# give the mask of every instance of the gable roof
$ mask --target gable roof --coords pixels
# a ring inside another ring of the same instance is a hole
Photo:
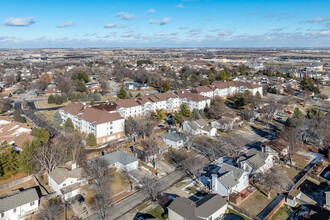
[[[71,178],[76,178],[81,179],[82,177],[82,168],[78,168],[73,170],[70,170],[66,168],[60,167],[56,167],[53,171],[48,174],[57,184],[60,184],[66,180],[66,179]]]
[[[207,195],[201,199],[195,202],[192,201],[187,198],[182,197],[178,197],[170,204],[168,208],[186,219],[193,220],[197,220],[204,219],[215,213],[217,211],[226,205],[227,203],[220,195],[216,194],[211,194]]]
[[[10,210],[23,205],[26,204],[27,204],[36,200],[39,200],[39,196],[36,189],[34,188],[30,188],[12,195],[0,198],[0,213]]]
[[[228,164],[223,164],[219,170],[218,171],[218,179],[225,187],[230,188],[234,187],[235,186],[240,182],[238,181],[244,173],[245,172],[244,170],[233,166]]]
[[[181,140],[185,141],[187,139],[187,135],[183,133],[179,132],[170,132],[168,133],[167,133],[161,136],[162,138],[170,140],[176,142],[183,141]]]
[[[268,158],[269,154],[254,149],[250,149],[246,154],[239,157],[238,162],[242,162],[245,161],[249,163],[253,168],[257,170],[265,164],[265,160]]]
[[[109,154],[104,155],[101,157],[95,159],[97,159],[101,158],[107,160],[109,164],[110,165],[114,163],[118,162],[124,165],[127,165],[134,162],[138,161],[139,159],[123,151],[119,150],[114,152],[113,152]]]

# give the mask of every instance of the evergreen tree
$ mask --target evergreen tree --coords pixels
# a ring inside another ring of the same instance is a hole
[[[56,111],[53,117],[53,123],[56,124],[61,124],[62,123],[62,119],[60,113],[57,111]]]
[[[153,118],[156,120],[160,121],[166,119],[166,116],[163,110],[161,109],[157,109],[155,113],[153,114]]]
[[[61,97],[62,103],[66,103],[68,99],[66,95],[65,94],[61,94]]]
[[[190,109],[189,109],[187,104],[182,104],[180,108],[180,114],[184,117],[188,117],[192,114],[191,113]]]
[[[127,92],[126,91],[122,86],[119,92],[118,97],[118,98],[122,99],[126,99],[127,97]]]
[[[22,123],[26,123],[26,119],[20,115],[20,114],[16,109],[13,114],[13,117],[14,121],[21,122]]]
[[[166,82],[163,84],[162,91],[163,93],[168,91],[172,89],[171,88],[168,82]]]
[[[71,119],[69,118],[68,118],[65,123],[64,126],[65,129],[68,130],[72,130],[70,131],[74,130],[74,126]]]
[[[17,152],[6,142],[2,142],[0,146],[1,151],[0,156],[0,176],[2,179],[6,179],[13,175],[14,175],[18,172],[19,168],[18,160],[18,156]]]
[[[140,92],[135,96],[137,97],[141,97],[141,93]]]
[[[53,95],[49,95],[51,96],[48,96],[48,104],[54,104],[55,103],[55,99]]]
[[[200,118],[200,114],[199,110],[195,108],[194,110],[193,108],[193,116],[195,119],[199,119]]]
[[[34,128],[31,133],[35,138],[33,141],[37,143],[47,143],[49,141],[50,137],[50,135],[48,131],[44,128],[38,128],[40,129]]]
[[[36,144],[32,143],[34,142],[27,141],[23,143],[23,146],[24,150],[20,152],[20,154],[18,158],[19,163],[19,167],[20,171],[25,173],[32,174],[34,170],[34,163],[33,158],[32,158],[36,148]]]
[[[86,142],[87,146],[93,146],[97,145],[97,143],[95,135],[93,133],[89,133],[86,139]]]
[[[175,112],[174,115],[174,123],[177,124],[182,124],[184,120],[182,114],[179,112]]]
[[[61,105],[62,103],[62,101],[61,96],[57,96],[55,99],[55,104],[57,105]]]
[[[95,95],[94,93],[94,101],[101,101],[101,94],[100,93],[96,93]]]

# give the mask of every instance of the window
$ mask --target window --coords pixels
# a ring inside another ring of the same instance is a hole
[[[13,213],[16,213],[16,208],[14,208],[13,211]]]
[[[1,213],[1,217],[4,217],[4,213]]]
[[[67,186],[65,185],[67,184],[63,184],[63,187]]]
[[[30,203],[30,206],[34,206],[35,202],[34,201]]]

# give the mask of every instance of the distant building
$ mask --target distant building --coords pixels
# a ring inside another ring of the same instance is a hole
[[[34,188],[30,188],[8,196],[0,198],[0,219],[3,220],[10,220],[27,219],[28,215],[29,215],[37,211],[38,211],[39,203],[39,196],[37,190]]]

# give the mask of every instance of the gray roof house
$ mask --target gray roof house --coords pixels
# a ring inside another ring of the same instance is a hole
[[[239,167],[250,173],[262,173],[266,171],[273,166],[273,156],[267,153],[259,151],[254,149],[250,149],[246,154],[242,155],[239,157],[237,162]]]
[[[192,121],[185,121],[183,124],[183,130],[188,133],[195,135],[204,134],[210,136],[215,136],[217,131],[216,128],[214,128],[208,125],[208,123],[203,119],[198,119],[200,120]]]
[[[8,196],[0,198],[0,219],[6,219],[4,220],[15,219],[21,219],[34,212],[38,211],[39,203],[39,196],[37,190],[34,188],[30,188]]]
[[[195,202],[186,198],[182,197],[178,197],[170,204],[168,208],[169,214],[169,220],[194,220],[211,219],[215,219],[219,217],[223,216],[227,208],[227,203],[220,195],[216,194],[210,194]]]
[[[227,164],[224,163],[218,171],[219,172],[211,175],[211,179],[210,190],[215,193],[217,193],[224,197],[225,197],[234,192],[240,192],[246,188],[249,184],[249,173],[244,170],[234,166]]]
[[[75,164],[72,170],[70,170],[64,167],[58,167],[48,174],[48,180],[50,187],[54,190],[57,195],[62,197],[65,201],[66,200],[75,196],[79,194],[80,192],[81,186],[85,185],[88,182],[82,177],[83,169],[81,168],[75,168]]]
[[[105,159],[109,164],[109,168],[114,168],[119,169],[125,171],[130,171],[138,168],[138,163],[139,159],[123,151],[119,150],[108,154],[106,154],[98,158],[97,158],[93,160],[101,159]]]
[[[179,132],[173,131],[169,131],[169,132],[161,136],[166,144],[176,149],[178,149],[182,148],[188,139],[188,136],[186,134]]]

